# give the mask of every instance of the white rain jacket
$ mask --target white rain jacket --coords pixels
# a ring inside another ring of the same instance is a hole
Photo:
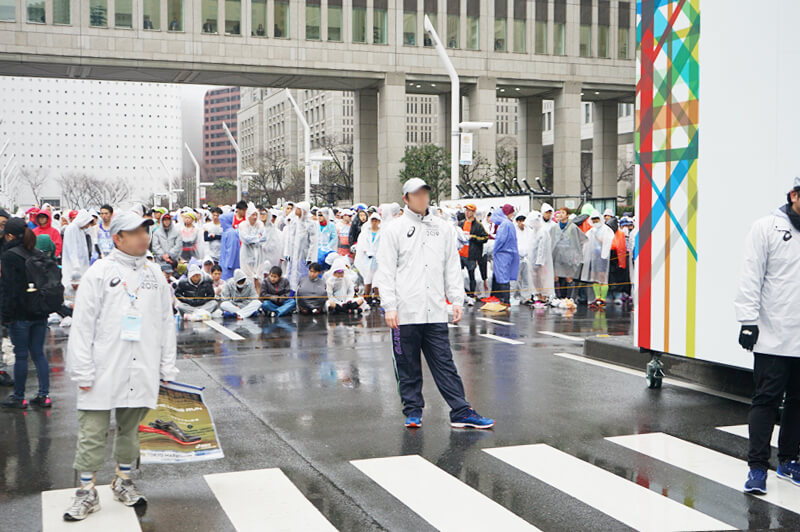
[[[273,266],[279,265],[282,257],[283,249],[283,240],[281,232],[271,220],[271,214],[264,223],[264,241],[262,245],[263,252],[266,264]]]
[[[88,211],[82,210],[78,212],[75,218],[66,228],[64,232],[62,247],[62,282],[66,287],[71,282],[72,274],[76,272],[82,274],[87,270],[90,264],[90,255],[86,237],[87,237],[89,229],[82,229],[80,228],[90,223],[93,217]]]
[[[786,213],[779,209],[773,214],[755,221],[743,247],[744,259],[738,293],[734,301],[737,319],[743,325],[758,325],[759,336],[753,352],[765,354],[800,357],[800,291],[800,232],[791,223]]]
[[[172,292],[158,266],[142,257],[133,257],[114,249],[109,257],[92,265],[82,277],[77,293],[68,343],[66,362],[68,374],[78,386],[92,386],[88,391],[78,390],[77,409],[82,410],[109,410],[115,408],[156,407],[160,380],[173,380],[178,372],[176,365],[176,332],[172,304]],[[122,319],[131,307],[129,295],[120,278],[125,280],[131,293],[135,293],[139,285],[135,306],[141,316],[141,341],[121,340]]]
[[[533,293],[533,277],[531,257],[533,251],[535,231],[529,227],[522,229],[514,222],[517,238],[517,243],[520,260],[519,261],[519,270],[516,281],[512,281],[513,284],[512,289],[516,288],[520,299],[525,300],[529,299]]]
[[[554,278],[552,234],[551,224],[544,221],[541,214],[537,212],[526,219],[526,224],[533,233],[533,242],[529,258],[533,288],[535,293],[550,297],[555,296],[554,283]]]
[[[310,205],[306,202],[299,202],[296,207],[301,209],[302,215],[299,219],[295,216],[285,229],[284,246],[284,256],[288,264],[287,277],[293,290],[295,291],[301,277],[307,273],[305,262],[317,262],[317,245],[319,233],[318,224],[310,218]]]
[[[586,234],[587,240],[584,246],[584,256],[583,267],[580,280],[598,283],[607,283],[610,260],[610,252],[614,237],[614,231],[604,223],[600,222],[598,226],[591,228]]]
[[[366,223],[362,228],[356,244],[356,253],[354,261],[354,265],[364,279],[366,284],[371,284],[377,265],[377,255],[382,232],[380,228],[374,235],[370,226]]]
[[[257,219],[255,225],[251,225],[248,218],[254,213],[258,212],[255,207],[251,203],[248,207],[244,221],[239,224],[237,229],[241,243],[240,250],[240,267],[249,279],[253,279],[259,277],[264,267],[265,259],[263,245],[266,240],[264,223]]]
[[[400,325],[410,324],[443,323],[448,321],[446,298],[455,305],[462,306],[465,296],[456,236],[452,227],[429,210],[425,215],[421,216],[406,208],[403,215],[395,219],[393,223],[382,229],[377,261],[379,266],[373,281],[379,290],[382,305],[386,311],[397,311]]]

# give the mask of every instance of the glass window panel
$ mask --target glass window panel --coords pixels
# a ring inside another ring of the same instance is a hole
[[[580,3],[579,53],[580,57],[590,57],[592,54],[592,32],[591,28],[592,24],[592,0],[581,0]]]
[[[143,0],[143,15],[142,28],[145,30],[160,30],[160,0]]]
[[[609,58],[609,28],[606,26],[598,26],[598,49],[597,56],[603,58]]]
[[[623,59],[629,59],[630,17],[630,2],[619,2],[618,7],[618,58]]]
[[[554,13],[553,36],[553,55],[566,55],[566,0],[554,0]]]
[[[108,23],[107,18],[107,0],[90,0],[89,7],[90,26],[97,27],[106,27]]]
[[[27,22],[40,23],[46,23],[45,14],[45,4],[44,0],[27,0],[26,5],[26,18]]]
[[[386,8],[379,8],[375,7],[373,10],[373,43],[378,44],[387,44],[388,40],[387,32],[388,22],[388,13]]]
[[[241,35],[241,0],[225,0],[225,33],[231,35]]]
[[[15,12],[16,0],[0,0],[0,21],[15,21]]]
[[[327,10],[327,39],[330,41],[342,41],[342,27],[343,21],[342,0],[329,0]]]
[[[115,0],[115,27],[124,28],[132,28],[132,0]]]
[[[598,24],[597,29],[598,35],[597,52],[597,56],[603,58],[608,58],[610,54],[609,43],[610,4],[609,0],[599,0],[598,5]]]
[[[547,54],[547,21],[538,21],[538,19],[535,23],[535,52],[538,54]]]
[[[275,0],[274,7],[274,36],[277,38],[289,38],[289,4],[288,0]]]
[[[167,0],[167,17],[169,21],[169,25],[168,27],[169,31],[184,31],[183,8],[183,0]]]
[[[305,16],[306,14],[305,38],[308,40],[320,40],[321,38],[320,30],[321,22],[321,8],[319,0],[306,0]]]
[[[251,35],[259,37],[266,37],[266,24],[267,5],[266,0],[251,0],[251,21],[252,19]]]
[[[358,43],[363,43],[367,42],[367,18],[366,7],[357,7],[353,6],[353,30],[352,41]]]
[[[67,25],[71,24],[70,0],[53,0],[53,23]]]
[[[479,30],[480,14],[480,7],[479,0],[467,0],[466,10],[467,8],[466,49],[479,50],[480,48],[480,34]]]
[[[411,12],[406,10],[403,14],[403,45],[416,46],[416,24],[417,16],[416,11]]]
[[[217,21],[218,11],[217,0],[202,0],[202,15],[203,25],[202,29],[203,33],[218,33]]]
[[[514,19],[514,34],[513,38],[514,46],[514,52],[522,53],[526,52],[526,39],[527,35],[526,28],[526,20]]]
[[[431,23],[438,33],[438,26],[437,15],[433,13],[426,13],[431,22]],[[424,46],[429,47],[433,46],[433,43],[428,33],[424,31]]]
[[[460,19],[459,15],[455,15],[447,14],[447,48],[459,48],[459,39]]]
[[[506,22],[507,22],[505,18],[495,18],[494,25],[494,51],[506,51]]]

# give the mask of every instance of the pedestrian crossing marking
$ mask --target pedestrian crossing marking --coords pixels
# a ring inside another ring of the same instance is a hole
[[[242,336],[228,328],[212,320],[206,320],[202,323],[204,323],[211,328],[222,334],[230,339],[235,341],[244,340]]]
[[[610,437],[606,439],[612,442],[691,473],[708,479],[738,491],[742,491],[749,468],[747,462],[681,439],[662,433],[650,433],[637,435]],[[774,471],[768,471],[767,488],[769,493],[758,498],[796,513],[800,513],[800,488],[777,478]]]
[[[479,336],[506,343],[513,345],[519,345],[524,344],[524,342],[488,333],[484,333]]]
[[[483,317],[479,317],[476,319],[483,321],[501,325],[514,325],[513,323],[506,321]]]
[[[747,424],[737,425],[715,427],[716,429],[725,432],[748,439],[749,439],[749,428]],[[779,425],[776,425],[773,430],[771,438],[771,446],[777,448],[778,446],[779,431],[780,429]]]
[[[558,338],[578,343],[582,343],[586,340],[581,337],[572,336],[560,333],[549,331],[538,331],[540,334]]]
[[[279,468],[210,474],[204,475],[204,479],[211,489],[231,522],[238,532],[267,530],[285,532],[293,531],[312,532],[328,532],[336,530]]]
[[[387,491],[436,528],[442,531],[467,532],[471,531],[484,532],[493,530],[510,531],[537,531],[535,527],[502,506],[418,455],[402,456],[351,461],[351,463]],[[457,507],[454,511],[453,502]]]
[[[483,449],[489,454],[635,529],[645,531],[691,531],[732,529],[729,525],[619,476],[544,444],[535,444],[499,448]]]
[[[141,532],[140,524],[134,508],[129,507],[114,499],[110,485],[101,485],[96,487],[100,501],[101,510],[89,515],[85,520],[76,522],[68,522],[63,520],[63,514],[68,507],[77,488],[44,491],[41,494],[42,532],[60,532],[64,531],[77,532],[107,532],[111,530],[115,532]]]

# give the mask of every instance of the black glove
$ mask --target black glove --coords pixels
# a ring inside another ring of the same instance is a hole
[[[752,352],[754,347],[757,342],[759,335],[759,329],[757,325],[742,325],[739,337],[739,343],[741,347]]]

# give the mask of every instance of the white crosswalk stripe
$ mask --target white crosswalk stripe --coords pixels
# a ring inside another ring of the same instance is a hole
[[[626,479],[544,444],[537,444],[488,449],[483,450],[497,458],[635,529],[646,531],[723,530],[732,528],[724,523]]]
[[[506,343],[513,345],[519,345],[524,344],[524,342],[488,333],[484,333],[479,335],[481,336],[490,339]]]
[[[536,528],[494,501],[417,455],[402,456],[351,461],[351,463],[387,491],[436,528],[443,531],[465,532],[472,531],[536,531]],[[449,500],[458,501],[458,507],[467,511],[454,511],[451,505],[443,503],[441,498],[446,495]]]
[[[649,433],[647,434],[611,437],[605,439],[617,444],[692,473],[739,491],[743,489],[748,469],[747,462],[664,433]],[[799,514],[800,512],[800,488],[777,478],[773,471],[769,471],[767,483],[768,494],[758,498]]]
[[[489,318],[482,317],[478,317],[477,320],[479,320],[496,324],[503,325],[513,325],[513,323],[506,321]]]
[[[279,468],[266,469],[203,475],[206,481],[228,517],[238,532],[251,531],[298,531],[308,532],[336,530]]]
[[[720,426],[715,428],[718,430],[748,439],[749,439],[749,430],[748,425],[744,424],[742,425]],[[778,446],[779,429],[780,427],[776,425],[774,428],[771,438],[771,446],[777,448]]]
[[[90,515],[83,521],[75,522],[68,522],[63,520],[63,513],[69,506],[76,489],[74,488],[46,491],[41,493],[42,527],[42,532],[60,532],[64,531],[77,532],[140,532],[141,528],[137,517],[134,508],[126,506],[114,499],[109,485],[96,486],[100,500],[101,510]]]

